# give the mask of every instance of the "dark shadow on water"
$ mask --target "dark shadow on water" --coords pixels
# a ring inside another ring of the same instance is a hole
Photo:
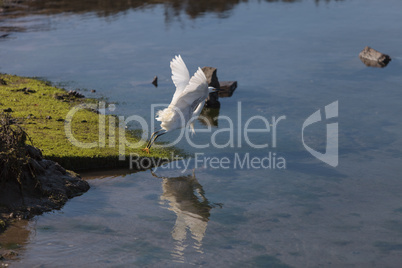
[[[80,173],[85,171],[86,172],[97,170],[107,171],[108,170],[113,170],[113,172],[117,169],[127,171],[126,174],[149,169],[166,163],[169,160],[165,158],[141,157],[136,157],[132,159],[134,163],[130,169],[130,156],[126,154],[125,160],[119,160],[118,156],[94,157],[83,157],[79,156],[73,157],[45,157],[48,159],[57,162],[66,169],[75,171]]]

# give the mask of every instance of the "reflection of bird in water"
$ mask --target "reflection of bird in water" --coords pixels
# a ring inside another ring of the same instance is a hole
[[[172,71],[172,79],[176,87],[176,90],[171,101],[170,105],[166,108],[157,112],[157,116],[156,120],[161,121],[161,129],[152,134],[146,147],[142,150],[149,153],[150,148],[158,137],[165,134],[169,131],[182,128],[194,118],[197,118],[201,112],[204,106],[206,98],[208,97],[209,89],[214,89],[213,87],[209,88],[206,76],[200,67],[190,79],[189,72],[185,64],[180,55],[171,60],[170,66]],[[195,129],[192,127],[193,133]]]
[[[203,125],[208,126],[214,127],[218,127],[219,108],[204,108],[201,113],[198,119]]]
[[[221,204],[210,204],[201,185],[196,178],[194,172],[192,175],[170,178],[156,176],[151,170],[153,176],[163,179],[162,185],[163,193],[160,198],[161,200],[169,202],[169,209],[175,213],[177,217],[175,225],[172,232],[172,237],[177,243],[174,252],[172,253],[173,257],[179,261],[184,261],[184,251],[187,246],[185,243],[187,236],[187,230],[189,229],[194,240],[196,240],[193,247],[198,251],[202,253],[201,247],[203,238],[204,238],[210,214],[210,210],[216,205],[221,206]]]

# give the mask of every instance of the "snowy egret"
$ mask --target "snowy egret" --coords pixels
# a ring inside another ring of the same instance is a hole
[[[204,107],[205,101],[208,96],[209,90],[213,90],[213,87],[208,87],[207,79],[204,73],[200,67],[191,78],[188,70],[180,55],[174,57],[169,64],[172,71],[172,80],[176,87],[176,90],[169,106],[163,110],[159,110],[156,115],[156,120],[161,121],[161,129],[152,134],[146,146],[143,150],[148,153],[151,147],[158,137],[165,134],[169,131],[185,127],[189,121],[191,122],[198,117]],[[192,126],[192,130],[194,134],[194,129]]]

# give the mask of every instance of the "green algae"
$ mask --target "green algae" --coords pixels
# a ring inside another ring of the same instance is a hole
[[[34,145],[42,150],[44,158],[56,161],[67,169],[79,170],[88,169],[122,167],[129,167],[128,163],[129,155],[134,154],[141,158],[147,158],[155,165],[160,164],[176,155],[183,155],[183,153],[174,148],[162,148],[155,146],[149,155],[142,151],[143,145],[134,147],[131,145],[144,143],[139,136],[140,131],[131,131],[121,128],[118,117],[95,112],[99,101],[92,99],[82,98],[76,94],[69,94],[63,89],[52,86],[49,82],[43,81],[37,79],[5,74],[0,74],[0,112],[9,113],[26,132]],[[88,148],[77,146],[67,137],[72,137],[77,142],[87,147],[92,143],[94,147]],[[119,161],[119,153],[125,156],[126,161]],[[66,125],[71,126],[71,131],[66,131]],[[78,107],[75,113],[71,112],[74,107]],[[68,117],[69,111],[73,116]]]

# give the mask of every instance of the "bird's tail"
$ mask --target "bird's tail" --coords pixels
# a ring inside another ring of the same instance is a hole
[[[156,120],[159,121],[166,122],[171,121],[172,117],[173,119],[174,111],[169,107],[162,110],[159,110],[156,114]]]
[[[174,109],[173,109],[169,107],[162,110],[159,110],[156,114],[156,120],[161,122],[161,128],[167,131],[173,128],[175,123],[174,120],[173,122],[175,113],[174,114]]]

